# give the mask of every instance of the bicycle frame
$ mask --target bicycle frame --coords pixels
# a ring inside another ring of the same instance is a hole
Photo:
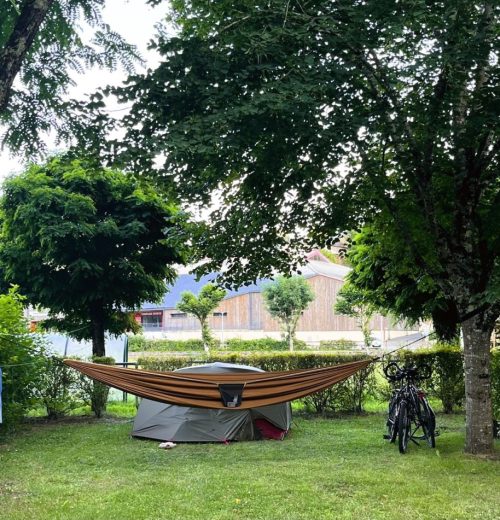
[[[426,440],[432,448],[435,446],[435,415],[422,390],[418,389],[416,385],[417,378],[417,371],[415,367],[409,367],[406,369],[400,369],[397,364],[393,363],[397,368],[397,372],[395,376],[390,376],[384,368],[384,372],[390,381],[402,381],[405,383],[400,388],[393,391],[389,404],[387,424],[388,432],[386,436],[393,444],[400,435],[399,445],[401,453],[405,453],[408,441],[410,440],[418,445],[418,440]],[[400,419],[400,412],[404,402],[404,417]],[[422,429],[422,436],[416,436],[418,429]],[[405,439],[400,439],[403,434]]]

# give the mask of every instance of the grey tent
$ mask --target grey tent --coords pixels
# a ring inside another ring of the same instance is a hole
[[[223,442],[235,440],[255,440],[265,438],[283,438],[291,426],[291,410],[290,403],[284,403],[252,409],[239,410],[235,409],[210,409],[170,405],[143,398],[134,421],[132,436],[164,441],[183,442]],[[263,371],[254,367],[217,362],[209,364],[178,369],[185,373],[207,373]]]

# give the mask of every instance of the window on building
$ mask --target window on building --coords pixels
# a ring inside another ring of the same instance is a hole
[[[170,314],[171,318],[177,319],[179,318],[183,318],[187,317],[187,314],[185,313],[180,312],[178,313],[172,313]]]
[[[160,310],[159,312],[154,312],[142,313],[141,318],[141,324],[145,329],[162,328],[162,318],[163,314]]]

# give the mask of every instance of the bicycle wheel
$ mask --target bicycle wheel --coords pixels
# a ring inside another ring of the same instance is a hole
[[[425,399],[420,402],[421,410],[421,415],[420,419],[423,432],[425,437],[428,444],[431,448],[435,448],[435,415],[432,409]]]
[[[406,453],[410,436],[411,430],[411,422],[408,415],[408,403],[404,400],[402,400],[399,407],[398,420],[398,438],[399,450],[401,454]]]

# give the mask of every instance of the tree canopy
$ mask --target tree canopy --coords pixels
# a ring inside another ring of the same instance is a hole
[[[447,341],[456,340],[459,333],[457,325],[458,319],[454,306],[448,300],[432,276],[413,262],[402,245],[396,229],[383,227],[380,220],[364,228],[354,235],[348,254],[349,261],[353,269],[348,275],[349,285],[362,296],[364,303],[383,312],[389,312],[401,319],[414,323],[424,320],[431,320],[438,337]]]
[[[293,345],[297,324],[304,310],[306,310],[310,302],[314,300],[314,293],[304,277],[300,276],[286,277],[282,276],[278,276],[275,280],[264,287],[263,294],[264,303],[270,315],[278,320],[282,328],[285,340],[288,343],[290,351],[293,351]]]
[[[202,287],[198,296],[188,290],[181,293],[181,298],[176,307],[179,310],[195,317],[200,321],[202,333],[202,338],[205,351],[209,350],[210,345],[212,338],[211,331],[208,323],[208,319],[213,311],[217,308],[219,304],[224,298],[226,294],[225,290],[212,283],[208,283]]]
[[[304,2],[271,0],[233,3],[228,0],[215,3],[174,1],[174,18],[181,28],[178,37],[159,36],[155,46],[164,59],[156,69],[132,79],[126,87],[115,91],[120,101],[134,104],[125,121],[127,136],[113,148],[119,158],[137,170],[155,172],[160,183],[177,186],[188,199],[206,205],[216,193],[222,203],[212,212],[213,224],[201,243],[212,260],[206,268],[216,270],[224,263],[227,279],[238,281],[270,275],[274,266],[284,273],[298,257],[298,250],[333,240],[340,232],[374,222],[392,237],[398,236],[398,246],[407,263],[416,266],[407,283],[415,283],[414,275],[432,279],[445,303],[448,326],[461,322],[464,333],[467,398],[467,451],[487,453],[492,449],[489,367],[489,336],[500,311],[500,186],[498,180],[500,139],[499,110],[499,5],[492,1],[368,0],[364,2],[316,0]]]
[[[6,126],[2,141],[15,152],[33,153],[45,150],[41,134],[51,131],[60,139],[67,140],[75,136],[84,141],[106,129],[105,117],[101,119],[90,116],[89,109],[102,105],[99,94],[90,100],[67,99],[68,87],[75,84],[74,75],[93,67],[114,70],[120,66],[130,72],[141,59],[134,47],[102,20],[102,10],[106,0],[4,0],[1,7],[0,28],[0,122]],[[91,28],[92,37],[83,34],[83,27]]]
[[[7,281],[17,284],[30,303],[50,310],[49,324],[78,338],[93,339],[93,355],[104,356],[104,331],[117,334],[135,326],[130,311],[145,301],[156,301],[164,295],[167,284],[175,279],[174,263],[182,263],[185,237],[182,225],[183,216],[174,205],[165,202],[150,186],[116,170],[106,169],[88,160],[55,157],[43,165],[33,165],[21,175],[8,179],[4,184],[4,194],[1,200],[2,222],[0,248],[0,261]]]
[[[180,187],[190,199],[209,202],[212,189],[222,190],[225,205],[214,213],[214,229],[207,241],[214,264],[227,261],[225,251],[237,252],[227,265],[229,274],[244,279],[251,268],[258,276],[270,274],[269,263],[280,264],[286,270],[294,242],[305,248],[304,228],[310,240],[325,240],[381,210],[390,213],[417,263],[439,263],[441,259],[427,259],[426,250],[460,248],[466,226],[461,215],[478,195],[472,185],[480,172],[484,221],[490,222],[496,211],[494,174],[498,159],[497,76],[493,54],[498,51],[498,41],[493,38],[498,14],[491,5],[465,1],[455,3],[396,2],[388,0],[358,4],[351,2],[258,2],[232,7],[230,2],[220,2],[217,8],[203,2],[175,2],[177,21],[183,30],[178,38],[160,37],[156,48],[165,58],[158,68],[117,92],[121,101],[135,103],[125,123],[129,129],[121,155],[142,171],[157,171],[162,183],[183,178]],[[453,150],[463,153],[461,174]],[[158,168],[153,163],[162,153],[166,156]],[[460,176],[460,186],[454,184],[454,175]],[[392,200],[391,194],[398,194],[397,205]],[[475,241],[486,240],[478,233]]]

